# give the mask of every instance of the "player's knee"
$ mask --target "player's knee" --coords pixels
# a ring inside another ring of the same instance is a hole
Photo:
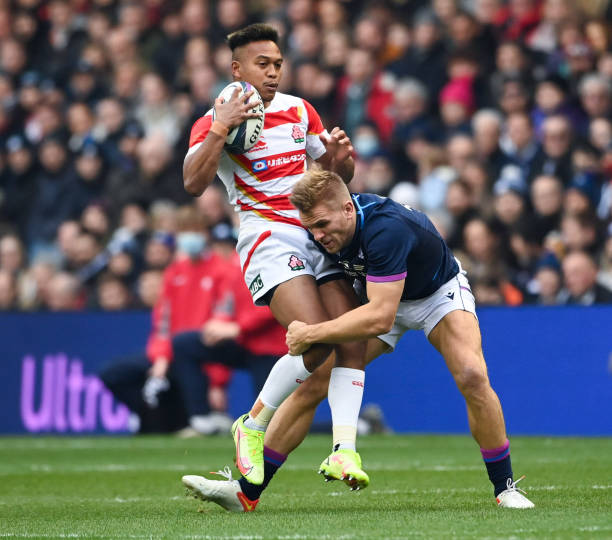
[[[304,365],[308,371],[313,372],[326,361],[333,349],[332,345],[323,344],[316,344],[303,354],[303,359]]]
[[[349,343],[346,343],[336,346],[335,350],[336,354],[336,364],[337,366],[364,370],[366,365],[366,342],[353,342]]]
[[[465,364],[455,375],[455,380],[458,387],[462,394],[467,398],[476,398],[483,393],[486,392],[489,386],[489,381],[486,372],[481,365],[475,364]]]

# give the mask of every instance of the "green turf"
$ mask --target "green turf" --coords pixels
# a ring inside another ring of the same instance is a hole
[[[363,492],[350,492],[340,483],[325,484],[315,470],[329,448],[329,436],[310,436],[280,471],[253,514],[231,514],[210,503],[204,503],[186,497],[179,478],[186,473],[204,474],[228,464],[232,455],[231,438],[216,438],[183,440],[167,437],[109,438],[0,438],[0,537],[35,538],[175,538],[179,539],[214,538],[327,538],[335,540],[361,538],[612,538],[612,439],[536,438],[512,438],[515,473],[528,475],[522,484],[537,507],[532,510],[498,510],[477,449],[471,438],[460,436],[385,436],[360,438],[360,450],[372,484]]]

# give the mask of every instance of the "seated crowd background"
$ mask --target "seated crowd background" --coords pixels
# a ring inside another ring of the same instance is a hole
[[[194,200],[182,189],[182,164],[192,123],[209,109],[219,91],[229,82],[231,54],[224,41],[226,34],[251,22],[264,21],[279,29],[286,61],[280,90],[306,98],[319,112],[327,129],[339,124],[352,137],[356,152],[356,173],[350,189],[388,196],[428,213],[467,270],[479,304],[586,304],[612,302],[612,83],[611,7],[609,0],[397,0],[393,1],[281,0],[242,1],[18,0],[0,3],[0,310],[121,310],[153,307],[159,298],[164,269],[175,259],[178,208],[191,204],[204,218],[212,249],[226,250],[227,241],[215,242],[214,227],[234,228],[236,217],[228,207],[223,186],[215,186]]]

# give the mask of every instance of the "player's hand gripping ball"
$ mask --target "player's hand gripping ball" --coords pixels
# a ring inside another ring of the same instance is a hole
[[[247,112],[256,114],[260,116],[253,118],[248,118],[236,127],[230,130],[226,138],[225,149],[233,153],[241,154],[246,152],[256,144],[260,136],[263,131],[265,114],[262,100],[257,90],[250,83],[242,82],[233,82],[226,86],[221,92],[219,96],[225,103],[231,99],[236,88],[240,90],[238,97],[239,101],[245,93],[252,91],[253,93],[249,99],[248,103],[254,106]],[[213,122],[216,118],[215,110],[213,107]]]

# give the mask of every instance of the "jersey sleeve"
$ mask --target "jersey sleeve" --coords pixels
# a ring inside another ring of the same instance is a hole
[[[411,230],[400,220],[391,219],[382,216],[372,218],[366,229],[364,237],[364,249],[368,263],[366,280],[372,282],[387,282],[398,281],[406,278],[407,274],[406,262],[409,254],[413,248],[415,239]]]
[[[328,133],[323,126],[319,115],[312,105],[307,100],[302,100],[305,107],[308,120],[306,138],[306,152],[311,158],[315,160],[321,157],[326,152],[325,147],[319,138],[319,135]]]
[[[209,111],[195,122],[191,130],[187,155],[189,155],[197,150],[207,136],[212,125],[212,111]]]

